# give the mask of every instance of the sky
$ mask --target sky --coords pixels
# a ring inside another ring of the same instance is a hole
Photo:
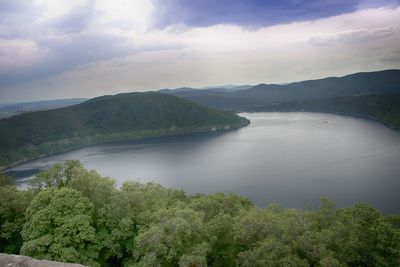
[[[282,83],[333,76],[340,76],[356,72],[400,68],[400,0],[142,0],[0,0],[0,103],[79,97],[91,97],[122,92],[155,90],[167,88],[212,86],[234,84]]]

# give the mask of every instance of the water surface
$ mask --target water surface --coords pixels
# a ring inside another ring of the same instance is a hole
[[[23,186],[37,172],[68,159],[79,159],[88,169],[96,169],[100,174],[115,178],[119,185],[125,181],[133,179],[143,182],[155,181],[165,186],[183,189],[191,193],[234,192],[247,197],[260,206],[265,206],[274,201],[286,207],[304,208],[307,203],[316,203],[322,195],[336,200],[339,206],[347,206],[357,202],[365,202],[371,204],[384,212],[400,212],[400,132],[389,129],[378,123],[372,121],[323,113],[242,113],[252,121],[249,126],[238,130],[219,134],[196,135],[181,137],[161,138],[139,144],[133,143],[98,145],[37,160],[15,167],[11,171]]]

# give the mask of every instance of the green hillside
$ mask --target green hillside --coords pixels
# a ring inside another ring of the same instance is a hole
[[[247,125],[248,121],[231,113],[218,111],[198,105],[174,96],[157,93],[128,93],[112,96],[104,96],[92,99],[74,106],[52,110],[27,113],[0,120],[0,165],[8,165],[17,161],[31,159],[39,156],[68,150],[88,145],[112,141],[135,140],[144,138],[195,132],[208,131],[212,128],[233,128]]]
[[[392,128],[400,128],[400,70],[385,70],[373,72],[357,73],[341,77],[331,77],[315,80],[310,80],[286,84],[260,84],[248,89],[232,92],[200,90],[190,91],[170,91],[169,94],[175,95],[196,103],[221,110],[242,111],[305,111],[337,113],[374,119]]]
[[[317,99],[329,98],[343,96],[351,96],[363,94],[382,93],[400,93],[400,70],[385,70],[373,72],[357,73],[341,77],[330,77],[321,79],[304,81],[285,84],[260,84],[247,89],[233,92],[202,90],[187,91],[171,91],[166,93],[178,96],[202,105],[223,110],[244,110],[250,107],[266,105],[274,101],[293,101]]]
[[[321,99],[302,101],[279,101],[258,107],[251,108],[251,111],[297,111],[320,112],[334,113],[346,115],[357,116],[368,118],[378,121],[391,128],[396,129],[400,129],[400,94],[390,93],[386,94],[373,94],[353,96],[347,96],[325,99]]]

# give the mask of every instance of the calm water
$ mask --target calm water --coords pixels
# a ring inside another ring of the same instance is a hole
[[[158,139],[144,144],[130,143],[95,146],[30,162],[11,170],[23,186],[33,174],[54,164],[70,159],[79,159],[88,169],[95,169],[102,175],[114,177],[119,185],[127,180],[134,179],[143,182],[155,181],[165,186],[184,189],[191,193],[230,192],[234,192],[247,197],[260,206],[265,206],[272,201],[287,207],[305,207],[307,203],[317,203],[320,196],[326,196],[337,201],[340,206],[347,206],[360,201],[369,203],[385,212],[400,212],[400,132],[388,129],[380,124],[367,120],[320,113],[244,113],[251,121],[251,125],[238,130],[221,134],[203,135]]]

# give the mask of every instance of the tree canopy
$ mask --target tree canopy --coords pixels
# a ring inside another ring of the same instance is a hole
[[[256,207],[247,199],[234,194],[221,193],[188,195],[181,190],[170,189],[154,183],[143,184],[136,182],[127,182],[117,189],[114,180],[85,169],[78,161],[68,161],[36,176],[29,190],[20,191],[6,183],[0,186],[0,252],[19,253],[37,258],[85,264],[92,266],[321,266],[400,266],[400,215],[384,215],[369,205],[359,204],[345,208],[336,208],[334,201],[322,198],[319,207],[312,209],[301,209],[284,208],[274,203],[265,208]]]

